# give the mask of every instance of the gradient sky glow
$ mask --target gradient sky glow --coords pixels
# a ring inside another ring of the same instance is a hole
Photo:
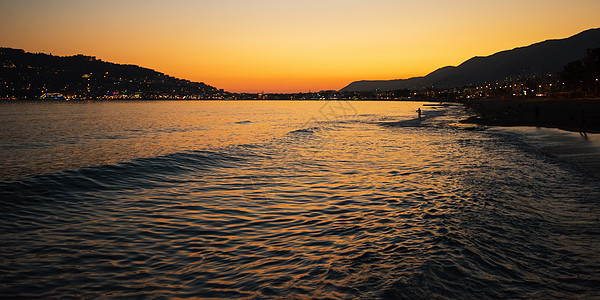
[[[180,78],[203,82],[233,92],[302,92],[341,88],[355,80],[368,79],[394,79],[425,75],[440,67],[458,64],[474,56],[483,56],[549,39],[568,37],[587,29],[600,27],[600,0],[505,0],[501,1],[459,0],[452,1],[438,0],[411,1],[405,0],[302,0],[294,1],[272,0],[100,0],[0,0],[0,46],[61,55],[88,54],[110,62],[140,65]]]

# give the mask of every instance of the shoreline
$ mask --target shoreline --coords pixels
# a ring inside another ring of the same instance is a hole
[[[600,179],[600,135],[596,134],[582,135],[576,132],[567,131],[555,128],[511,127],[502,127],[501,130],[516,133],[531,146],[545,154],[558,159],[562,162],[568,164],[588,176],[596,179]]]
[[[500,99],[496,98],[484,99],[470,100],[465,103],[465,107],[477,115],[461,121],[463,123],[487,126],[502,126],[506,127],[527,126],[553,128],[574,132],[578,132],[582,134],[589,133],[600,133],[600,99],[563,99],[547,98],[543,99],[533,98],[529,99],[515,98]]]
[[[478,99],[465,103],[465,108],[474,115],[463,120],[459,123],[496,127],[491,129],[511,132],[517,134],[525,141],[536,149],[578,170],[588,178],[600,179],[600,99],[513,99]]]

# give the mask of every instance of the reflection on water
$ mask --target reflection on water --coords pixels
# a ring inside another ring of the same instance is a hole
[[[506,131],[466,128],[452,124],[461,113],[459,108],[427,109],[422,120],[415,120],[418,103],[356,102],[330,114],[322,114],[324,102],[283,102],[160,102],[115,104],[111,103],[59,107],[72,115],[102,112],[108,118],[95,120],[104,130],[93,125],[65,129],[53,124],[57,134],[40,135],[46,154],[60,148],[81,147],[86,154],[66,153],[38,169],[30,165],[33,138],[25,128],[11,144],[23,147],[25,155],[17,163],[40,175],[21,177],[4,171],[5,182],[0,183],[0,240],[2,294],[26,297],[91,297],[352,298],[499,298],[600,297],[599,209],[597,203],[600,184],[524,142],[520,135]],[[124,136],[116,140],[85,137]],[[34,120],[36,113],[24,113],[26,120]],[[63,122],[69,122],[67,116],[54,115]],[[80,156],[84,157],[70,165],[66,162]],[[51,109],[42,105],[31,110]]]

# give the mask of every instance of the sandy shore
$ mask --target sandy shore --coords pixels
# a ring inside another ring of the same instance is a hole
[[[588,134],[583,136],[577,132],[571,132],[553,128],[529,127],[505,127],[492,129],[512,132],[517,134],[523,138],[527,143],[542,153],[549,155],[573,166],[588,175],[600,179],[600,134]]]
[[[534,98],[530,99],[516,98],[509,99],[486,99],[470,100],[464,104],[478,115],[463,121],[466,123],[472,123],[481,125],[502,126],[530,126],[556,128],[577,132],[582,131],[588,133],[600,133],[600,99],[546,99]]]

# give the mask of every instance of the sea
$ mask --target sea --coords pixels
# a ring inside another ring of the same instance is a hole
[[[600,299],[600,177],[585,161],[600,156],[599,137],[542,128],[503,128],[464,124],[459,122],[472,114],[460,105],[435,105],[423,102],[333,101],[258,101],[0,102],[0,296],[13,299],[61,298],[92,298],[363,299],[428,299],[553,298]],[[415,110],[421,108],[423,115],[419,119]]]

